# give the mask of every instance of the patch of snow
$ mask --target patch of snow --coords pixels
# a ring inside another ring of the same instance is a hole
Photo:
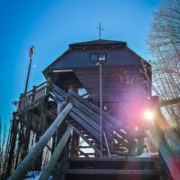
[[[38,180],[40,177],[42,173],[42,169],[41,171],[33,171],[29,172],[26,176],[27,177],[22,180]],[[52,180],[52,179],[51,175],[48,180]]]
[[[158,157],[160,155],[157,153],[144,153],[139,156],[137,157],[150,157],[155,158],[153,157]]]

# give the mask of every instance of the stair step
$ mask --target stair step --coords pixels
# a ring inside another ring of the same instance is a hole
[[[126,148],[120,147],[114,147],[114,150],[117,151],[121,151],[122,152],[127,151]]]
[[[85,135],[84,137],[88,139],[92,139],[95,138],[91,135]]]
[[[93,175],[91,174],[96,175],[129,175],[127,176],[136,175],[162,175],[162,171],[158,170],[118,170],[110,169],[112,170],[102,169],[65,169],[67,170],[63,170],[62,173],[66,174],[77,175],[77,174],[82,175]]]
[[[66,164],[68,164],[65,169],[64,166],[60,170],[60,174],[59,179],[61,179],[61,177],[65,177],[66,180],[76,179],[77,180],[83,180],[88,178],[88,180],[122,180],[129,180],[133,179],[140,180],[149,180],[147,179],[159,180],[164,178],[164,176],[161,166],[162,168],[161,162],[156,158],[132,158],[128,157],[128,158],[124,157],[120,158],[121,157],[104,158],[106,157],[98,158],[81,158],[69,157],[71,158],[66,158]]]
[[[127,157],[109,158],[104,158],[106,157],[100,158],[84,158],[71,157],[67,158],[67,160],[71,165],[71,170],[73,167],[73,169],[78,167],[79,168],[84,168],[87,164],[87,167],[90,163],[93,168],[101,169],[99,168],[100,166],[103,170],[106,166],[107,169],[111,167],[111,169],[119,169],[117,170],[124,168],[124,165],[126,165],[125,167],[129,169],[145,169],[143,170],[157,169],[157,164],[160,164],[159,160],[156,158],[145,158],[131,157]],[[158,169],[159,171],[159,168]]]

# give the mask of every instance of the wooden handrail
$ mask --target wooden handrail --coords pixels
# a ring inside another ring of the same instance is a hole
[[[71,109],[72,108],[72,104],[70,103],[68,103],[61,113],[60,113],[56,119],[48,129],[37,143],[33,149],[31,151],[24,159],[18,167],[9,178],[8,180],[19,180],[23,179],[26,174],[31,167],[32,165],[38,157],[46,145],[51,137],[52,137],[56,130],[60,125],[63,121]]]
[[[53,169],[57,161],[63,150],[63,149],[65,146],[67,142],[69,137],[70,137],[70,134],[72,130],[72,126],[70,124],[67,129],[61,139],[51,157],[51,158],[44,168],[42,173],[39,179],[40,180],[48,180],[51,172]]]
[[[176,98],[168,100],[159,101],[159,106],[162,107],[166,106],[180,103],[180,98]]]

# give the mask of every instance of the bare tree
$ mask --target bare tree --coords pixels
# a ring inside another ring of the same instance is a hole
[[[152,59],[150,62],[152,66],[153,78],[153,89],[155,94],[159,96],[161,100],[165,100],[180,97],[180,0],[163,0],[160,5],[158,11],[153,13],[153,20],[150,26],[150,29],[147,37],[147,41],[148,49],[152,57]],[[166,118],[169,122],[179,130],[180,128],[180,103],[175,105],[167,106],[163,111]]]

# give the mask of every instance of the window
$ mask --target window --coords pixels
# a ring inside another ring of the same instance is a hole
[[[105,60],[105,54],[103,53],[99,54],[91,54],[91,56],[90,57],[92,62],[103,61]]]
[[[98,58],[96,57],[98,57],[97,54],[91,54],[91,61],[97,61]]]
[[[105,54],[99,54],[99,61],[104,60],[105,60]]]

